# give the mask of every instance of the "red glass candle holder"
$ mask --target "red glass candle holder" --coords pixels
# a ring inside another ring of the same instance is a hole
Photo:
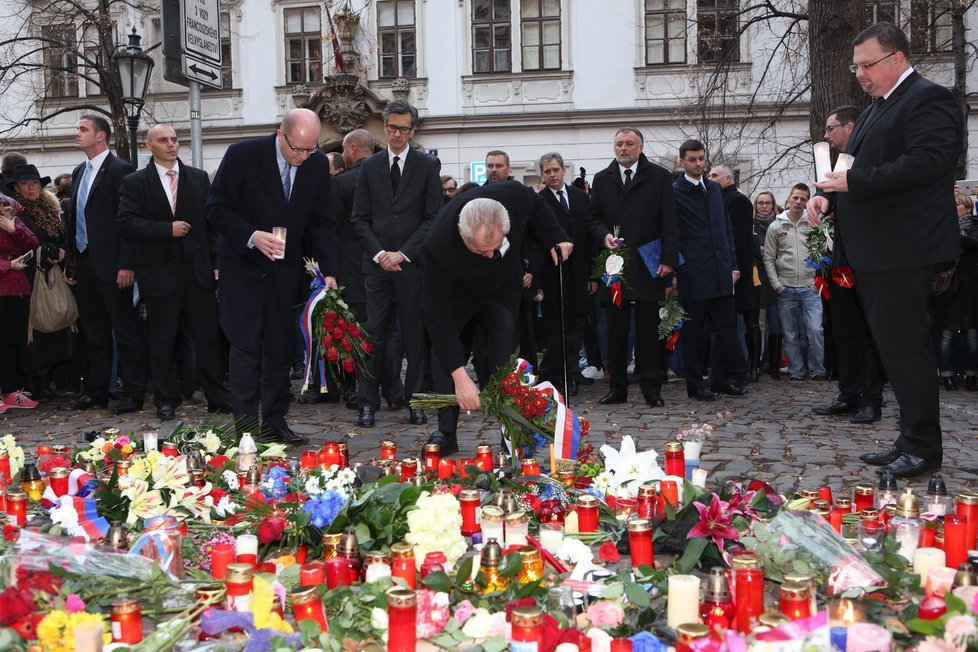
[[[855,511],[860,513],[865,509],[871,509],[875,507],[875,489],[872,485],[860,484],[855,487],[853,500]]]
[[[638,516],[641,518],[651,519],[654,514],[657,495],[657,490],[654,484],[648,483],[640,486],[637,493]]]
[[[426,473],[435,474],[439,472],[440,452],[440,446],[436,443],[425,444],[423,452],[424,468]]]
[[[583,533],[596,532],[598,528],[598,522],[599,504],[598,500],[594,495],[586,494],[578,497],[577,502],[578,530]]]
[[[483,444],[476,446],[476,463],[483,472],[491,472],[494,466],[494,462],[492,448],[490,445]]]
[[[380,443],[381,449],[381,460],[396,460],[396,445],[394,441],[390,440],[385,440]]]
[[[670,441],[665,444],[665,474],[681,478],[685,478],[685,461],[683,444],[679,441]]]
[[[143,640],[141,608],[139,602],[131,598],[124,598],[113,601],[111,607],[111,619],[112,641],[116,643],[122,643],[130,645],[138,643]]]
[[[820,499],[828,501],[830,504],[833,502],[833,498],[831,486],[827,485],[822,485],[818,491]]]
[[[420,577],[424,578],[431,573],[436,572],[445,572],[445,564],[447,564],[447,556],[442,552],[437,551],[427,553],[422,563],[420,570]]]
[[[812,616],[812,603],[810,593],[810,584],[798,582],[790,582],[786,581],[780,586],[779,601],[779,609],[782,614],[793,620],[798,620]]]
[[[461,510],[462,520],[461,532],[463,536],[470,537],[477,532],[481,531],[479,520],[480,492],[476,489],[463,489],[459,494],[459,501]]]
[[[653,547],[651,522],[647,519],[638,518],[630,520],[628,524],[629,546],[631,559],[633,567],[637,567],[641,565],[654,566],[654,551]]]
[[[404,542],[399,542],[391,545],[391,569],[392,577],[397,578],[401,578],[412,590],[417,588],[417,570],[414,552],[412,546]]]
[[[512,643],[511,650],[539,650],[543,644],[543,613],[537,606],[522,606],[512,610],[511,618],[512,630]]]
[[[444,479],[452,477],[456,472],[456,464],[454,460],[446,458],[443,458],[438,461],[438,479]]]
[[[317,452],[308,450],[302,452],[300,456],[300,468],[307,470],[314,469],[317,465]]]
[[[671,480],[664,480],[660,482],[659,491],[664,500],[675,509],[678,505],[678,487],[676,482]]]
[[[314,561],[309,563],[303,564],[300,568],[299,580],[302,587],[317,586],[325,582],[325,572],[326,568],[323,562]]]
[[[352,583],[350,575],[349,562],[347,558],[342,556],[337,556],[325,561],[325,576],[327,588],[331,590],[341,586],[348,586]]]
[[[49,474],[49,485],[56,496],[60,497],[68,493],[69,475],[69,470],[64,467],[57,467],[52,469]]]
[[[415,652],[417,640],[416,634],[417,606],[417,598],[414,590],[392,589],[388,594],[388,652]]]
[[[539,476],[541,473],[540,465],[535,459],[531,458],[522,459],[521,466],[521,471],[522,475],[531,476]]]
[[[27,516],[27,494],[20,490],[8,490],[6,498],[6,509],[8,520],[14,525],[18,527],[25,527]]]
[[[612,638],[610,645],[610,652],[631,652],[633,649],[633,644],[630,639],[622,637]]]
[[[478,467],[478,463],[476,459],[472,458],[463,458],[459,463],[458,467],[459,475],[463,478],[468,478],[470,477],[468,468],[474,466]]]
[[[751,633],[756,626],[758,617],[764,612],[764,578],[763,573],[760,569],[750,568],[738,568],[735,573],[735,590],[736,624],[737,630],[743,633]]]
[[[322,469],[328,469],[332,466],[340,466],[340,455],[338,445],[336,442],[325,442],[323,448],[317,453],[317,461]]]
[[[321,632],[328,632],[328,627],[322,601],[318,591],[313,585],[299,590],[293,593],[291,599],[292,608],[294,619],[298,622],[309,620],[315,621],[319,624]]]
[[[968,527],[970,523],[967,518],[959,514],[946,514],[944,521],[944,550],[946,558],[946,566],[955,569],[961,564],[968,561],[967,553],[968,549],[967,545]]]
[[[968,550],[976,549],[976,537],[978,537],[978,495],[967,493],[963,493],[955,496],[955,512],[967,518],[967,524],[966,545]]]
[[[418,460],[415,458],[405,458],[400,465],[400,478],[402,482],[406,482],[417,475],[418,469]]]

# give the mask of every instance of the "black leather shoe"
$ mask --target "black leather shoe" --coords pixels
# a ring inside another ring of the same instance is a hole
[[[370,405],[365,405],[360,408],[358,420],[357,422],[360,427],[373,427],[375,424],[374,410]]]
[[[112,407],[112,412],[116,414],[123,414],[132,413],[143,409],[143,402],[135,400],[130,397],[125,397]]]
[[[300,404],[316,404],[324,401],[325,395],[319,391],[319,387],[313,388],[299,394],[297,401]]]
[[[424,410],[412,409],[410,411],[409,423],[413,425],[421,425],[426,424],[428,420]]]
[[[301,445],[308,442],[309,439],[296,433],[286,425],[284,425],[279,428],[271,430],[270,435],[275,440],[288,445]]]
[[[859,459],[865,463],[875,465],[887,465],[895,461],[900,457],[902,452],[898,447],[894,445],[882,453],[867,453],[860,455]]]
[[[842,399],[838,399],[826,406],[819,406],[812,408],[812,413],[819,415],[836,415],[856,412],[860,408],[856,402]]]
[[[354,398],[345,399],[345,406],[347,409],[357,411],[359,407],[358,401]]]
[[[856,424],[871,424],[881,420],[881,408],[868,406],[863,406],[850,418],[850,422]]]
[[[942,383],[946,391],[955,391],[959,388],[954,377],[942,377]]]
[[[81,394],[73,402],[61,404],[56,408],[60,411],[81,411],[91,409],[108,407],[108,399],[102,399],[96,400],[85,394]]]
[[[574,380],[568,381],[568,387],[567,391],[569,396],[574,397],[578,395],[579,391],[578,382]]]
[[[710,389],[717,394],[724,394],[732,396],[742,396],[748,393],[747,390],[733,383],[727,384],[711,385]]]
[[[439,455],[443,457],[458,453],[458,447],[457,438],[455,433],[445,433],[441,431],[434,431],[425,444],[430,444],[434,443],[439,445]]]
[[[173,420],[175,417],[175,410],[174,406],[170,405],[162,405],[157,408],[157,415],[160,420],[164,421]]]
[[[214,404],[208,404],[207,408],[207,412],[213,414],[232,414],[233,412],[231,405],[228,403],[216,403]]]
[[[627,403],[627,394],[612,391],[607,394],[598,401],[599,404],[603,405]]]
[[[942,464],[935,462],[926,460],[910,453],[904,452],[894,461],[876,470],[877,475],[888,471],[897,477],[914,477],[934,471],[940,470]]]
[[[689,398],[691,398],[702,401],[714,401],[718,396],[718,394],[703,387],[701,387],[694,390],[687,389],[687,394]]]
[[[665,404],[663,400],[660,395],[647,395],[645,399],[646,404],[653,407],[664,407]]]

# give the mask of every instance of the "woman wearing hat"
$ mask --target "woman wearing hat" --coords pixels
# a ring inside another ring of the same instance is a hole
[[[50,181],[50,177],[41,177],[35,165],[24,164],[17,167],[3,180],[8,193],[22,205],[21,219],[39,241],[38,255],[26,272],[31,284],[35,283],[35,266],[43,271],[63,261],[65,253],[64,245],[65,231],[61,215],[60,203],[54,194],[44,189]],[[32,343],[29,349],[28,358],[33,375],[33,389],[38,398],[53,398],[50,388],[51,373],[52,367],[67,360],[70,355],[70,332],[68,328],[54,333],[43,333],[36,331],[31,334]]]
[[[36,407],[36,403],[17,388],[17,352],[20,341],[26,342],[29,316],[31,286],[24,272],[29,263],[22,258],[38,246],[38,240],[22,221],[15,216],[13,207],[4,200],[0,206],[0,415],[12,408],[25,407]]]

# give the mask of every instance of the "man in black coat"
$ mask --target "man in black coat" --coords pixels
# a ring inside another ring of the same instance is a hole
[[[558,247],[563,260],[570,257],[573,245],[539,195],[515,181],[506,181],[480,187],[455,198],[442,209],[432,224],[421,249],[422,285],[422,316],[432,344],[432,373],[434,392],[455,393],[460,407],[443,409],[439,414],[439,428],[428,441],[439,444],[442,456],[457,452],[456,432],[459,408],[467,411],[480,409],[479,390],[465,369],[476,330],[482,333],[479,344],[484,346],[491,373],[507,361],[516,348],[516,317],[522,292],[523,264],[519,254],[526,238],[532,237],[549,249]]]
[[[563,262],[563,288],[560,283],[561,269],[551,265],[541,265],[540,284],[544,296],[542,304],[544,324],[547,334],[547,349],[540,367],[540,376],[562,389],[565,371],[569,396],[576,396],[581,378],[579,359],[582,337],[582,327],[589,305],[590,296],[597,290],[597,283],[590,280],[592,257],[591,237],[588,230],[589,210],[589,198],[584,192],[565,183],[565,163],[560,153],[552,152],[540,157],[541,176],[545,185],[540,194],[574,244],[574,250],[569,260]],[[563,326],[561,314],[561,304],[563,309]]]
[[[679,269],[678,284],[680,300],[689,317],[682,329],[680,336],[688,397],[700,400],[714,400],[718,392],[739,397],[747,392],[736,382],[745,375],[746,363],[742,347],[737,337],[733,289],[739,277],[732,227],[726,211],[720,186],[704,176],[706,160],[705,148],[700,141],[689,139],[680,146],[680,166],[684,172],[672,185],[677,206],[681,248],[686,263]],[[711,326],[716,335],[715,355],[711,361],[711,379],[709,390],[703,385],[703,337]]]
[[[335,288],[336,242],[328,159],[318,151],[320,119],[309,109],[294,109],[287,113],[275,134],[239,142],[229,148],[214,179],[207,201],[208,219],[219,235],[217,242],[221,323],[231,345],[229,368],[232,407],[235,417],[258,418],[260,396],[263,430],[286,444],[304,443],[306,439],[290,429],[285,420],[290,399],[290,372],[295,332],[295,307],[306,298],[299,295],[304,273],[301,248],[307,235],[329,288]],[[273,227],[287,227],[284,242],[272,234]]]
[[[420,317],[421,277],[417,264],[419,251],[431,221],[443,205],[439,161],[410,147],[410,142],[419,121],[417,109],[404,101],[397,100],[388,104],[383,114],[389,147],[363,161],[357,181],[353,207],[352,222],[363,248],[363,266],[368,320],[376,341],[376,348],[367,361],[367,373],[358,378],[359,426],[373,427],[380,399],[379,386],[383,365],[385,339],[396,313],[407,362],[404,391],[406,400],[421,389],[425,374],[424,351],[424,333]],[[418,425],[428,422],[422,410],[410,409],[409,422]]]
[[[72,172],[72,197],[65,216],[69,283],[73,284],[85,343],[88,372],[84,392],[74,402],[58,406],[63,410],[81,410],[108,406],[114,335],[124,395],[112,410],[120,414],[142,409],[145,387],[145,367],[135,309],[133,304],[134,257],[131,245],[122,239],[118,222],[119,188],[122,178],[135,170],[130,164],[115,157],[107,148],[112,128],[103,116],[85,115],[79,119],[75,134],[75,147],[85,153],[88,159]]]
[[[910,65],[909,39],[898,27],[889,23],[876,23],[859,34],[853,42],[853,72],[866,93],[874,98],[873,104],[860,115],[845,150],[855,158],[848,172],[828,173],[826,181],[815,185],[823,193],[809,200],[808,213],[811,221],[835,211],[837,237],[855,274],[856,289],[900,409],[900,434],[887,452],[863,454],[859,459],[899,476],[914,477],[940,468],[943,458],[938,388],[934,378],[936,363],[927,308],[935,271],[950,267],[958,256],[960,239],[953,196],[954,171],[962,143],[964,121],[958,104],[950,91],[921,77]]]
[[[160,124],[148,130],[146,145],[153,157],[146,167],[125,177],[121,182],[118,220],[123,237],[134,248],[136,280],[147,309],[150,351],[150,367],[155,388],[157,414],[161,420],[172,420],[181,401],[181,387],[174,368],[174,352],[181,327],[188,332],[193,343],[197,367],[210,412],[230,413],[228,392],[223,385],[220,336],[215,293],[217,270],[212,247],[217,236],[208,227],[204,207],[210,183],[206,172],[185,165],[178,159],[179,141],[175,131],[170,125]]]
[[[613,232],[617,227],[618,235],[631,250],[629,263],[623,272],[625,283],[621,305],[617,306],[609,301],[606,306],[608,325],[608,368],[610,376],[610,392],[599,401],[602,405],[627,402],[627,376],[628,338],[631,310],[635,311],[636,331],[635,335],[637,364],[641,374],[640,387],[646,403],[655,407],[662,407],[661,386],[664,377],[664,345],[658,340],[659,302],[664,298],[669,276],[679,265],[679,237],[670,175],[665,169],[650,162],[642,153],[645,138],[636,128],[624,127],[617,131],[614,138],[615,161],[594,176],[590,200],[590,231],[594,239],[613,251],[620,246]],[[661,257],[654,275],[642,260],[638,248],[656,240],[661,240]],[[608,289],[602,289],[602,296],[608,296]]]

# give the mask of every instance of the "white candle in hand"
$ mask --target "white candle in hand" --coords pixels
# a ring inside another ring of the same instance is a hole
[[[816,180],[819,182],[825,182],[827,172],[832,171],[830,149],[829,143],[823,141],[814,144],[813,147],[815,162]]]
[[[855,158],[851,155],[843,153],[838,156],[834,170],[834,172],[844,172],[850,169]]]

